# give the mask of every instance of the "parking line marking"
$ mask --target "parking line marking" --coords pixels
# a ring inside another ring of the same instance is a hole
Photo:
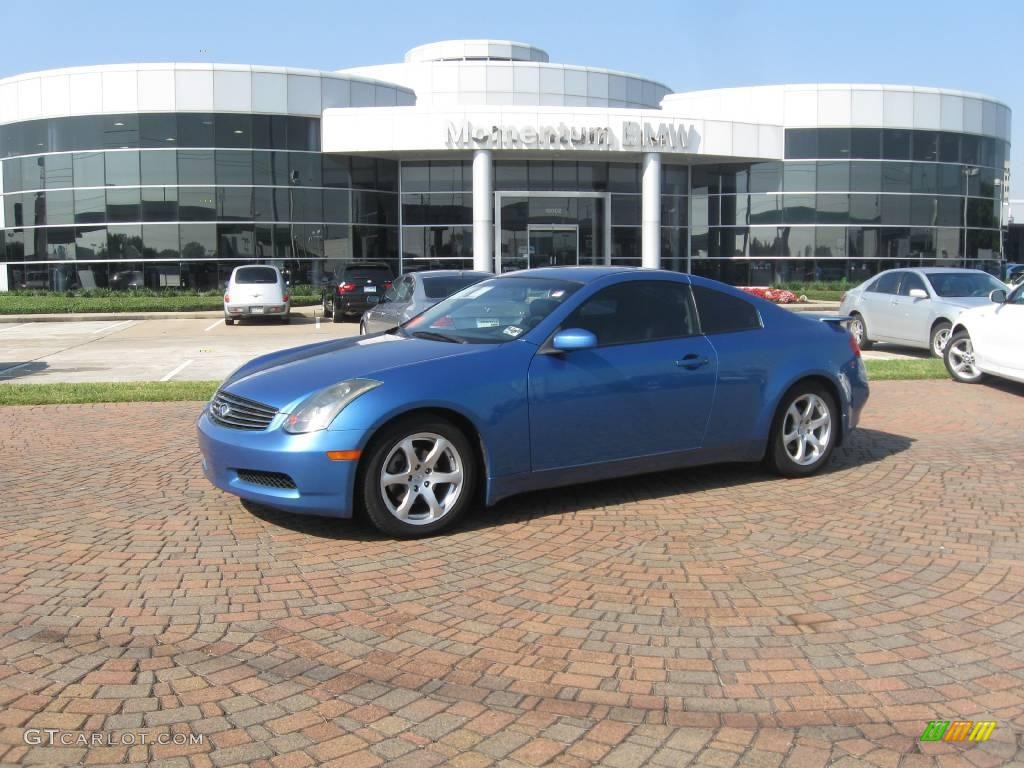
[[[316,330],[319,330],[320,326],[320,318],[318,315],[315,319],[315,326]]]
[[[109,326],[99,328],[91,332],[92,336],[93,335],[107,331],[111,331],[120,327],[121,326],[125,326],[134,322],[134,320],[124,320],[126,321],[121,321]]]
[[[19,328],[23,327],[29,323],[19,323],[17,324],[13,324],[8,327],[0,329],[0,333],[4,333],[4,332],[12,330],[16,330]]]
[[[170,372],[160,379],[161,382],[169,381],[173,377],[179,373],[194,361],[192,359],[188,359],[181,364],[175,368]]]
[[[207,332],[212,329],[219,325],[223,322],[222,320],[218,320],[206,328],[205,327],[204,332]]]

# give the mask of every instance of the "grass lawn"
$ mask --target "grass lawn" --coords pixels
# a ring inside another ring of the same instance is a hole
[[[897,360],[865,360],[870,381],[891,380],[946,379],[949,375],[941,359],[935,358],[927,359]]]
[[[119,402],[202,401],[211,398],[219,383],[215,381],[173,381],[169,382],[73,383],[34,384],[0,383],[0,406]],[[890,380],[941,379],[949,377],[940,359],[921,360],[866,360],[866,364],[871,381]]]
[[[210,381],[172,381],[164,382],[80,383],[22,384],[0,383],[0,405],[36,405],[82,403],[128,402],[193,401],[209,400],[220,382]]]

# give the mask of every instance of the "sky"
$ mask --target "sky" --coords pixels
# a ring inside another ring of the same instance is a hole
[[[1000,100],[1015,112],[1010,197],[1024,199],[1024,82],[1020,47],[1024,40],[1024,1],[990,0],[974,3],[945,0],[862,0],[856,3],[797,0],[640,0],[587,0],[557,3],[501,2],[350,0],[177,0],[168,4],[134,0],[47,0],[0,0],[0,77],[55,67],[129,62],[190,61],[278,65],[328,70],[401,61],[406,50],[422,43],[453,38],[512,39],[546,49],[554,62],[623,70],[663,82],[675,91],[760,84],[816,82],[859,82],[935,86],[979,92]]]

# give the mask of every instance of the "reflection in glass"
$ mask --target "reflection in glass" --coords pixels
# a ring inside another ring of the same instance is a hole
[[[174,221],[178,219],[178,207],[177,203],[178,191],[176,187],[147,187],[142,189],[142,220],[151,222],[164,221]]]
[[[137,222],[141,220],[140,205],[140,188],[109,188],[107,192],[107,222]]]
[[[173,151],[149,151],[140,153],[141,177],[141,183],[148,185],[158,184],[167,185],[174,185],[178,183],[177,168],[177,153]]]

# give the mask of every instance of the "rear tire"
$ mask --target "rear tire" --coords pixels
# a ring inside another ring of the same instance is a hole
[[[335,304],[332,308],[331,317],[333,323],[342,323],[344,319],[343,315],[339,307]]]
[[[788,477],[801,477],[813,474],[826,464],[834,448],[840,427],[840,415],[833,396],[824,386],[813,382],[801,382],[790,389],[781,401],[771,429],[766,459],[768,466],[779,474]]]
[[[951,323],[946,321],[942,321],[935,324],[932,329],[930,337],[930,348],[932,356],[942,359],[944,358],[944,349],[949,340],[951,327]]]
[[[868,337],[866,324],[862,316],[857,313],[852,313],[852,318],[849,324],[849,329],[861,350],[870,350],[873,344]]]
[[[225,315],[224,317],[224,321],[225,325],[232,326],[235,322],[235,318]]]
[[[325,318],[331,318],[333,313],[332,308],[332,303],[325,295],[323,298],[323,313]]]
[[[474,501],[478,474],[478,462],[469,439],[457,426],[439,416],[422,415],[402,419],[387,427],[375,436],[365,452],[359,475],[359,488],[363,506],[370,521],[382,533],[401,538],[417,538],[432,535],[453,525]]]
[[[289,324],[291,319],[290,317],[290,313],[287,313],[281,317],[281,320],[282,324]]]
[[[943,353],[943,360],[946,368],[953,380],[959,383],[970,384],[976,384],[981,382],[985,379],[985,375],[977,366],[974,359],[973,345],[968,332],[963,329],[950,336]]]

